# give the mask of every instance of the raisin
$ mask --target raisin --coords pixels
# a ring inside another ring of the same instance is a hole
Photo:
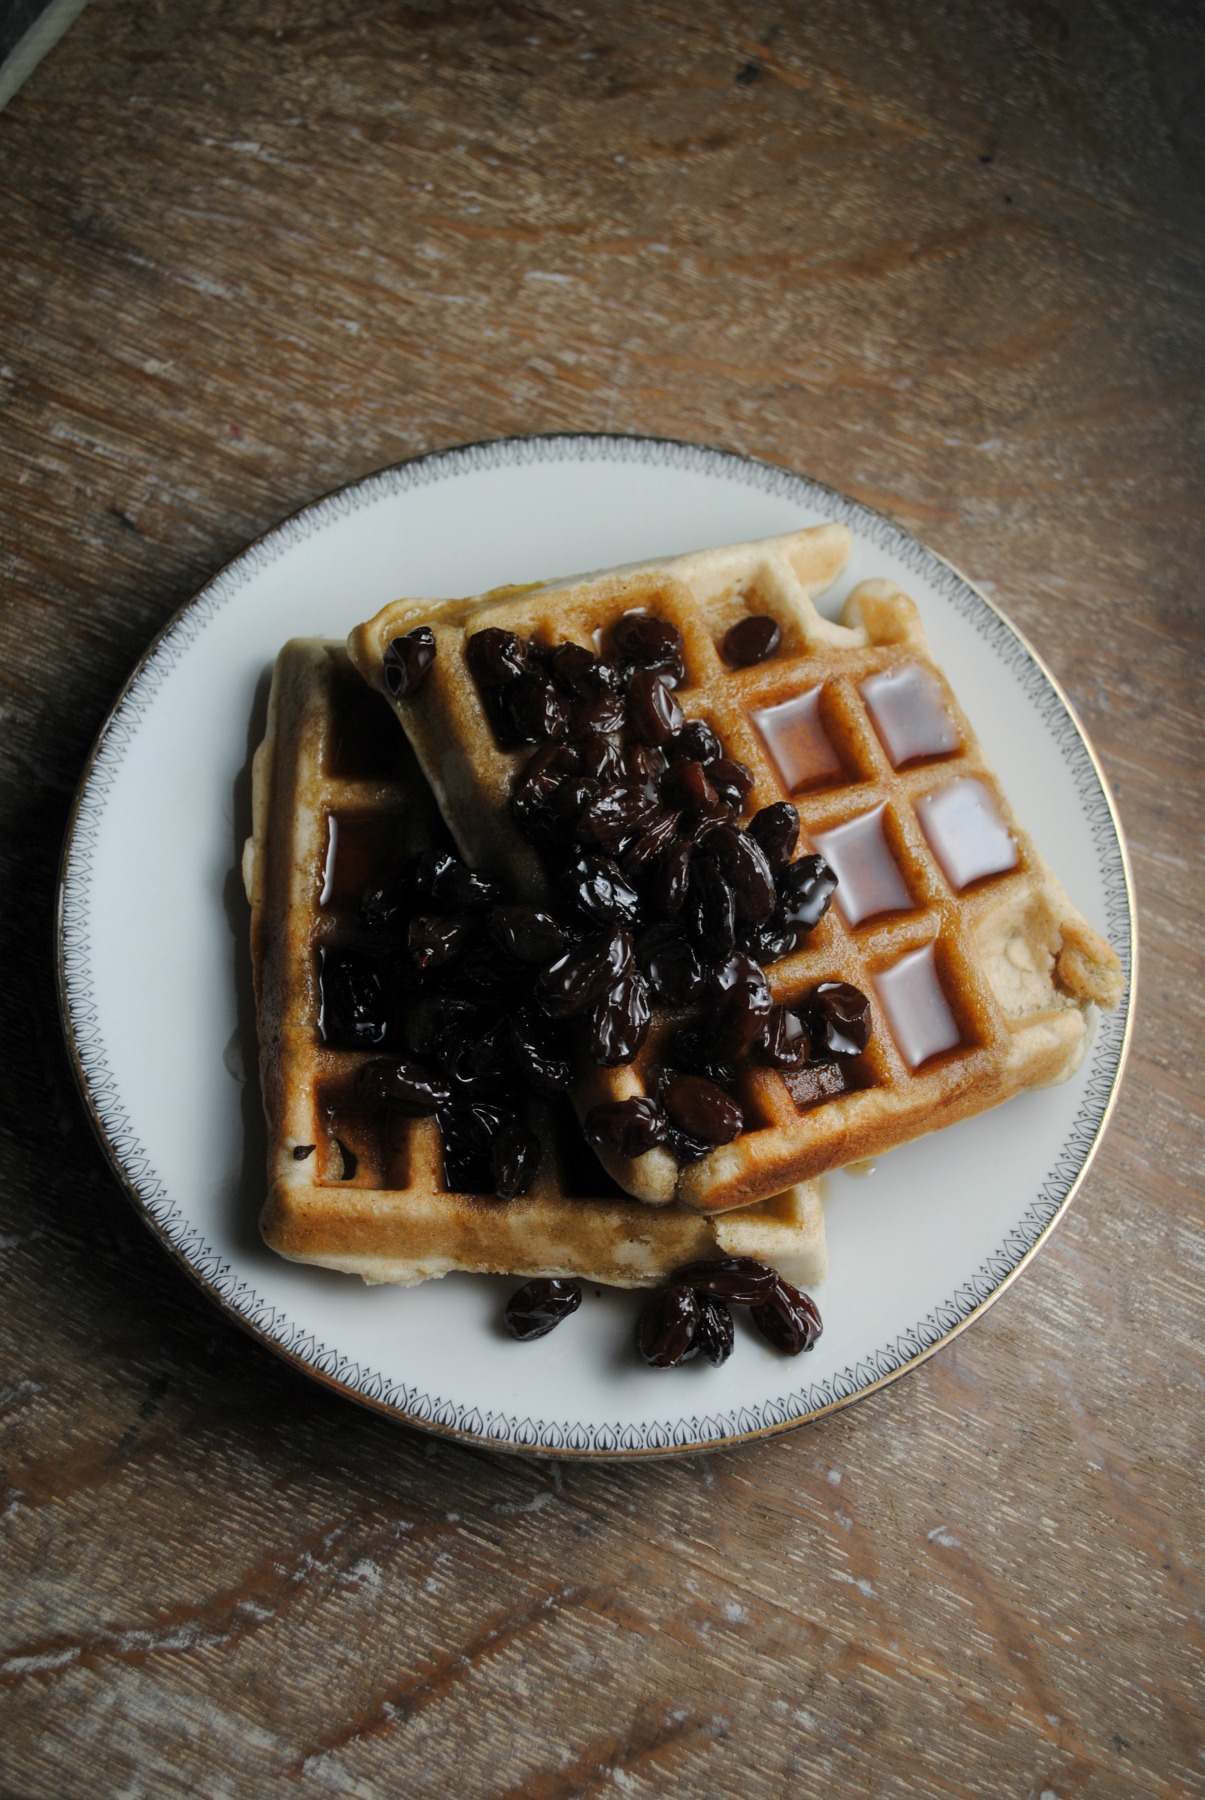
[[[733,1352],[735,1335],[732,1316],[724,1301],[708,1294],[696,1294],[700,1312],[695,1338],[696,1349],[714,1366],[721,1366]]]
[[[509,1200],[527,1192],[539,1169],[541,1158],[541,1147],[533,1132],[518,1120],[510,1120],[493,1138],[490,1145],[490,1160],[495,1192],[499,1198]]]
[[[401,924],[411,909],[414,898],[404,877],[395,873],[376,881],[365,892],[360,903],[360,921],[370,931],[388,930]]]
[[[530,985],[530,972],[511,959],[499,955],[493,940],[487,935],[479,935],[469,946],[441,975],[451,985],[471,998],[488,1000],[495,1006],[506,1004],[520,990],[526,992]]]
[[[563,1091],[568,1087],[571,1076],[571,1064],[560,1043],[556,1027],[546,1014],[532,1007],[523,1007],[506,1022],[511,1053],[515,1059],[519,1076],[539,1093],[550,1096]]]
[[[661,791],[665,800],[672,806],[701,812],[714,805],[717,795],[708,778],[702,761],[686,758],[674,762],[664,777]]]
[[[615,984],[595,1005],[591,1022],[589,1053],[595,1063],[604,1067],[618,1067],[631,1062],[645,1041],[651,1017],[648,984],[642,972],[633,964],[626,969]]]
[[[722,646],[723,654],[728,662],[738,667],[751,666],[766,660],[777,649],[781,639],[781,632],[777,621],[769,615],[750,615],[734,624],[725,635]]]
[[[690,820],[686,832],[697,841],[702,839],[710,829],[720,824],[731,824],[737,819],[738,809],[717,794],[715,800],[701,808]]]
[[[449,851],[436,849],[424,851],[413,859],[408,869],[408,886],[418,900],[429,900],[433,897],[436,885],[454,866],[458,865],[459,859]]]
[[[779,1279],[777,1272],[766,1264],[747,1256],[722,1256],[693,1262],[674,1270],[671,1279],[674,1284],[688,1286],[696,1292],[737,1304],[752,1305],[768,1299]]]
[[[508,716],[520,741],[537,743],[547,740],[557,741],[567,736],[569,728],[569,704],[545,674],[529,669],[506,688],[505,699]]]
[[[712,1146],[675,1126],[671,1123],[666,1135],[665,1148],[681,1163],[690,1163],[698,1161],[710,1154]]]
[[[609,853],[621,853],[631,838],[640,833],[659,810],[658,801],[643,785],[621,784],[606,790],[585,809],[577,825],[577,839],[584,844],[596,844]]]
[[[539,816],[539,835],[555,843],[571,844],[577,836],[584,813],[600,798],[603,788],[597,780],[582,775],[564,777],[546,798]]]
[[[457,859],[446,852],[427,851],[420,855],[394,862],[385,873],[377,876],[365,892],[360,905],[361,922],[370,930],[397,929],[407,916],[431,898],[432,884],[436,873],[446,864],[457,864]]]
[[[559,880],[559,894],[562,901],[585,919],[599,925],[636,923],[640,908],[639,896],[626,879],[618,864],[604,856],[587,855],[578,858]]]
[[[481,1006],[461,996],[442,995],[435,1000],[414,1008],[406,1038],[411,1048],[421,1057],[433,1057],[446,1065],[450,1052],[462,1039],[480,1037],[488,1028],[489,1016]]]
[[[751,771],[741,761],[721,756],[705,765],[707,776],[719,798],[738,811],[742,809],[753,791],[754,781]]]
[[[653,1099],[646,1097],[634,1097],[596,1106],[587,1114],[584,1125],[587,1137],[597,1148],[607,1150],[627,1158],[639,1157],[664,1141],[668,1126],[666,1115]]]
[[[652,898],[657,910],[671,919],[681,913],[689,895],[693,848],[689,840],[680,838],[668,844],[660,859],[652,882]]]
[[[708,954],[719,957],[728,957],[735,947],[735,903],[733,891],[714,862],[696,855],[691,864],[690,885],[683,914],[688,931]]]
[[[567,941],[563,926],[548,913],[527,905],[499,905],[489,915],[488,928],[495,942],[511,956],[521,961],[542,964],[553,960],[565,951]]]
[[[502,891],[499,883],[481,872],[471,869],[458,859],[449,855],[438,855],[431,870],[427,890],[438,909],[449,913],[481,911],[496,903],[501,897]]]
[[[550,797],[563,779],[580,773],[581,759],[576,749],[567,745],[550,745],[536,752],[520,775],[511,796],[511,809],[516,825],[528,837],[538,834],[545,817]]]
[[[823,1330],[820,1315],[811,1297],[779,1276],[768,1299],[750,1308],[750,1317],[761,1334],[777,1349],[792,1356],[812,1349]]]
[[[487,1090],[505,1089],[511,1085],[513,1074],[505,1031],[495,1024],[473,1033],[467,1032],[445,1038],[441,1047],[440,1062],[453,1086],[454,1098],[470,1091],[480,1096]]]
[[[701,1309],[693,1291],[689,1288],[670,1286],[653,1294],[642,1312],[638,1326],[637,1341],[641,1356],[648,1365],[655,1368],[672,1368],[691,1358],[698,1350],[696,1339]]]
[[[761,966],[744,952],[736,952],[712,970],[712,983],[719,1000],[710,1026],[716,1053],[725,1060],[736,1061],[746,1056],[754,1043],[761,1037],[772,1008],[772,997]]]
[[[572,699],[587,700],[598,698],[602,690],[597,677],[598,662],[594,655],[581,645],[567,642],[556,646],[543,657],[545,666],[563,692]]]
[[[775,962],[791,952],[796,946],[798,931],[795,926],[783,923],[776,912],[768,921],[755,926],[746,926],[739,935],[739,946],[763,965]]]
[[[581,1306],[582,1289],[576,1281],[561,1278],[541,1277],[528,1282],[511,1296],[504,1311],[504,1322],[510,1335],[520,1341],[533,1341],[551,1331]]]
[[[692,719],[686,721],[682,727],[666,744],[664,753],[672,761],[687,759],[698,761],[704,764],[723,757],[722,744],[713,729],[704,720]]]
[[[658,746],[664,743],[680,729],[684,721],[682,709],[664,676],[645,668],[638,668],[630,678],[627,689],[628,719],[633,734],[642,743],[649,746]]]
[[[621,693],[605,693],[590,699],[573,702],[570,708],[569,735],[576,740],[587,740],[595,735],[616,732],[622,729],[626,716],[626,701]]]
[[[392,640],[384,651],[383,662],[384,676],[391,695],[398,700],[408,698],[416,692],[426,678],[436,657],[437,649],[435,637],[430,627],[420,626],[403,636]]]
[[[809,1060],[812,1050],[810,1033],[800,1014],[782,1005],[775,1005],[766,1020],[755,1051],[760,1061],[780,1069],[797,1069]]]
[[[610,786],[623,779],[625,771],[624,757],[617,744],[609,737],[598,735],[585,738],[578,747],[580,753],[582,773],[596,780],[603,786]]]
[[[704,968],[697,951],[675,925],[662,923],[651,928],[636,943],[636,957],[649,981],[655,998],[671,1006],[684,1006],[701,997],[704,990]]]
[[[325,1043],[336,1049],[365,1049],[379,1047],[389,1034],[391,1009],[381,971],[374,961],[353,951],[328,950],[322,951],[320,967],[320,1030]]]
[[[622,866],[624,874],[631,880],[636,880],[657,863],[662,853],[676,836],[679,819],[678,813],[661,810],[654,814],[646,826],[623,853]]]
[[[742,1131],[743,1117],[740,1107],[724,1090],[704,1077],[675,1073],[666,1078],[661,1100],[671,1120],[684,1131],[707,1145],[722,1145],[733,1141]]]
[[[506,1053],[499,1032],[495,1029],[493,1011],[459,996],[443,996],[430,1012],[428,1028],[418,1036],[415,1047],[421,1055],[433,1057],[447,1074],[454,1087],[460,1090],[485,1083],[495,1085],[504,1081],[508,1073]]]
[[[788,864],[798,844],[800,825],[798,812],[790,802],[782,801],[762,808],[754,816],[746,829],[759,844],[773,873],[777,873]]]
[[[527,670],[530,657],[530,647],[527,642],[509,631],[488,627],[470,637],[465,646],[465,657],[471,672],[478,683],[499,688],[509,685]]]
[[[361,1066],[357,1072],[355,1085],[357,1094],[371,1101],[387,1103],[410,1116],[420,1116],[434,1112],[449,1101],[448,1082],[433,1068],[414,1061],[395,1062],[389,1059],[378,1059]]]
[[[641,743],[631,743],[624,749],[623,758],[628,777],[633,781],[639,783],[660,781],[667,767],[667,761],[664,751],[659,748]]]
[[[494,1180],[491,1159],[492,1142],[508,1119],[498,1108],[478,1102],[463,1102],[441,1109],[437,1115],[443,1147],[444,1182],[447,1191],[482,1194],[492,1193]]]
[[[474,919],[464,915],[445,916],[424,915],[411,919],[407,931],[407,946],[412,962],[419,971],[439,969],[453,960],[466,948],[477,928]]]
[[[833,1055],[842,1056],[855,1055],[865,1049],[871,1035],[872,1023],[869,1000],[859,989],[845,982],[826,982],[818,985],[809,996],[809,1010],[817,1043]]]
[[[760,846],[752,836],[733,825],[721,824],[708,831],[699,841],[702,853],[717,863],[733,891],[736,918],[745,923],[759,924],[768,920],[775,907],[777,898],[774,878],[767,860]]]
[[[617,620],[608,633],[608,648],[624,663],[664,673],[673,685],[679,684],[685,677],[682,633],[671,623],[646,614],[630,613]]]
[[[611,931],[591,939],[580,949],[571,951],[543,970],[539,978],[544,1006],[553,1017],[564,1018],[583,1012],[612,987],[627,967],[632,958],[632,941],[629,931],[617,926]]]
[[[735,1064],[725,1060],[719,1053],[712,1032],[688,1027],[678,1031],[666,1047],[666,1061],[675,1068],[688,1073],[700,1075],[724,1089],[733,1086],[736,1080]]]
[[[809,855],[789,864],[777,874],[776,883],[779,899],[775,914],[782,923],[806,930],[812,930],[827,911],[838,884],[836,876],[821,856]]]

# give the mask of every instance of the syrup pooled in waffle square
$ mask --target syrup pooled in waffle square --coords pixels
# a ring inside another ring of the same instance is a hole
[[[820,983],[848,983],[869,1001],[870,1037],[862,1047],[828,1033],[823,1052],[793,1070],[744,1061],[729,1083],[744,1122],[735,1140],[674,1155],[663,1143],[634,1156],[600,1142],[599,1155],[625,1190],[654,1205],[678,1201],[713,1214],[745,1205],[792,1182],[865,1158],[1073,1072],[1086,1048],[1093,1004],[1114,1005],[1120,994],[1120,969],[1112,949],[1086,924],[1013,814],[965,716],[929,652],[915,604],[889,582],[864,581],[849,594],[839,624],[822,618],[813,600],[842,573],[850,543],[844,527],[824,526],[765,540],[457,602],[398,601],[350,636],[353,664],[394,705],[466,859],[507,873],[532,901],[549,894],[551,861],[518,831],[510,800],[539,740],[514,747],[514,735],[465,659],[468,640],[489,628],[547,649],[567,641],[606,655],[626,614],[652,614],[682,634],[675,697],[687,719],[709,725],[724,757],[745,764],[753,779],[740,816],[789,802],[801,824],[797,857],[822,855],[839,878],[834,905],[764,968],[774,1002],[814,1020]],[[579,1116],[629,1098],[660,1095],[690,1013],[655,1003],[647,1037],[630,1063],[602,1068],[583,1055],[573,1090]],[[421,669],[406,661],[421,639]]]
[[[395,1008],[368,1050],[347,1039],[324,991],[339,967],[371,968],[402,952],[360,921],[360,902],[382,865],[447,844],[446,830],[409,746],[388,708],[354,674],[341,645],[294,639],[281,653],[274,672],[266,736],[253,765],[253,831],[244,855],[257,1003],[262,1085],[269,1139],[269,1190],[260,1225],[268,1246],[292,1259],[358,1274],[371,1281],[409,1284],[455,1271],[574,1277],[624,1287],[656,1285],[682,1264],[719,1255],[750,1255],[808,1287],[824,1279],[826,1260],[823,1220],[816,1183],[802,1183],[744,1211],[711,1220],[681,1205],[651,1210],[618,1189],[590,1151],[567,1103],[532,1104],[528,1122],[540,1146],[540,1168],[528,1191],[506,1202],[487,1192],[460,1192],[446,1181],[440,1131],[434,1117],[412,1117],[365,1094],[358,1072],[398,1050],[406,1019]]]

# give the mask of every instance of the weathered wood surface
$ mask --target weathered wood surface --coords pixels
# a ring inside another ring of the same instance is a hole
[[[0,1790],[7,1795],[641,1795],[1178,1796],[1201,1791],[1201,930],[1203,35],[1199,8],[1050,0],[722,5],[369,5],[350,0],[97,0],[0,119],[0,491],[4,1100]],[[896,514],[998,596],[1070,688],[1107,763],[1134,851],[1146,939],[1137,1038],[1119,1111],[1082,1196],[1048,1250],[978,1326],[912,1376],[844,1414],[769,1445],[660,1466],[529,1466],[423,1440],[327,1396],[227,1326],[169,1263],[117,1193],[73,1095],[56,1023],[50,968],[52,876],[71,791],[95,727],[150,634],[224,558],[302,499],[401,455],[465,439],[558,426],[647,430],[736,446],[810,471]]]

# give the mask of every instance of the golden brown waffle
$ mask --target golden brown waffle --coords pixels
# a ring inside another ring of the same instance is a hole
[[[801,853],[820,849],[843,877],[837,903],[797,951],[767,969],[775,1001],[799,1001],[821,980],[849,981],[873,999],[874,1032],[863,1056],[842,1062],[845,1091],[817,1094],[817,1076],[749,1068],[738,1089],[747,1128],[735,1142],[682,1166],[662,1147],[634,1160],[604,1152],[605,1165],[626,1190],[655,1205],[678,1199],[710,1213],[744,1205],[797,1179],[868,1157],[1074,1071],[1086,1048],[1092,1004],[1114,1005],[1122,986],[1117,958],[1072,904],[1008,806],[972,730],[928,650],[915,604],[889,582],[865,581],[849,595],[840,625],[823,619],[812,602],[841,572],[850,548],[846,528],[831,525],[665,561],[459,601],[402,600],[386,608],[348,639],[353,664],[385,696],[383,656],[390,641],[424,624],[433,630],[439,652],[424,684],[395,707],[465,858],[509,875],[531,899],[545,891],[539,857],[510,821],[509,791],[532,751],[499,749],[463,655],[466,638],[489,625],[549,644],[570,639],[590,648],[621,614],[640,609],[673,622],[684,635],[686,676],[677,693],[686,715],[709,721],[729,755],[747,763],[757,784],[747,811],[789,798],[802,816]],[[578,1111],[655,1089],[660,1046],[684,1016],[660,1009],[636,1063],[614,1071],[583,1065],[573,1091]],[[907,713],[909,683],[929,691],[929,748],[893,759],[869,712],[863,686],[884,677]],[[727,666],[720,648],[728,628],[747,614],[770,614],[781,624],[781,643],[772,659],[740,670]],[[876,907],[858,918],[858,867],[868,859],[877,869]],[[957,842],[943,864],[932,843],[943,824]],[[989,864],[977,872],[964,859],[977,838]],[[790,729],[771,709],[799,703]],[[842,839],[829,835],[856,820],[866,821]]]
[[[741,1213],[711,1220],[681,1205],[655,1211],[619,1192],[586,1146],[569,1108],[533,1107],[532,1123],[545,1155],[532,1191],[512,1201],[445,1191],[438,1129],[433,1119],[388,1119],[356,1098],[355,1074],[367,1055],[326,1047],[320,1029],[319,956],[324,947],[357,943],[356,905],[382,850],[400,846],[414,852],[446,843],[446,832],[412,753],[389,711],[352,671],[341,646],[295,639],[279,655],[272,686],[267,732],[253,764],[253,833],[244,856],[259,1023],[261,1074],[269,1137],[269,1193],[260,1224],[266,1243],[285,1256],[389,1282],[412,1283],[451,1272],[567,1275],[619,1286],[655,1285],[680,1263],[720,1253],[754,1255],[804,1286],[822,1281],[826,1264],[823,1220],[815,1183],[805,1183]]]

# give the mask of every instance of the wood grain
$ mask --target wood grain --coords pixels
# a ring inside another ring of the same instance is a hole
[[[1177,1796],[1201,1792],[1201,1043],[1203,130],[1200,9],[1117,0],[883,0],[615,5],[97,0],[0,118],[0,803],[3,807],[3,1381],[0,1788],[6,1795],[641,1796]],[[1079,705],[1116,788],[1135,859],[1144,943],[1136,1043],[1117,1116],[1072,1215],[1033,1267],[972,1331],[903,1382],[812,1429],[762,1446],[664,1466],[531,1466],[422,1440],[325,1395],[230,1328],[170,1265],[114,1188],[73,1094],[55,1020],[50,953],[54,869],[71,793],[94,730],[149,635],[226,558],[301,500],[392,459],[459,440],[558,426],[651,431],[733,446],[803,469],[892,512],[981,582],[1029,634]]]

